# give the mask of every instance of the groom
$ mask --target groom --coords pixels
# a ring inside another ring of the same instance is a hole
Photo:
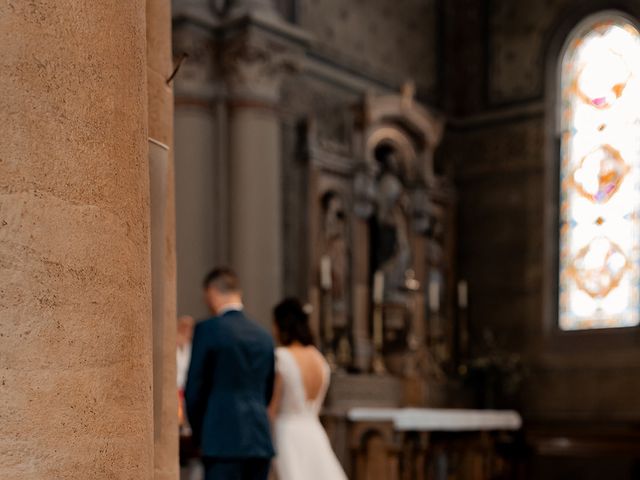
[[[217,268],[207,275],[203,283],[205,298],[214,316],[196,325],[193,339],[192,354],[185,394],[188,417],[192,427],[194,441],[201,447],[205,469],[205,480],[267,480],[271,459],[274,455],[267,410],[273,392],[274,372],[274,343],[268,332],[244,315],[240,285],[237,277],[231,269]]]

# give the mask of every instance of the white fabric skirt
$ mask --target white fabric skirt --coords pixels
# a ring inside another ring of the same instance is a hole
[[[275,468],[279,480],[348,480],[339,462],[332,449],[326,433],[317,417],[310,415],[283,415],[276,420],[274,428],[277,456],[275,460]]]

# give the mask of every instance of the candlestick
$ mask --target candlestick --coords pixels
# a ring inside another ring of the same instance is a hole
[[[323,255],[320,260],[320,284],[322,289],[326,291],[331,290],[332,286],[332,271],[331,258],[327,255]]]
[[[337,354],[337,363],[342,367],[347,367],[351,363],[352,357],[352,351],[350,342],[346,334],[343,334],[340,339],[338,343]]]
[[[334,339],[334,335],[332,309],[331,300],[328,298],[325,302],[323,319],[324,325],[324,335],[326,344],[330,347]]]
[[[430,310],[434,312],[438,312],[440,308],[440,286],[438,282],[433,279],[429,284],[429,289],[428,294],[429,304]]]
[[[458,283],[458,305],[460,309],[466,309],[468,306],[468,283],[464,280],[460,280]]]
[[[373,338],[375,349],[382,348],[384,339],[383,338],[383,314],[381,306],[378,304],[374,305],[373,318]]]
[[[373,290],[373,300],[375,304],[379,305],[383,303],[384,297],[384,282],[385,284],[384,272],[380,271],[376,271],[374,275]]]
[[[373,280],[373,340],[374,352],[372,366],[374,373],[379,374],[384,374],[386,370],[383,357],[384,335],[383,303],[384,301],[384,287],[385,279],[383,271],[379,270],[375,272]]]
[[[383,307],[381,303],[376,303],[373,307],[373,342],[374,352],[372,362],[372,369],[375,374],[382,375],[386,373],[386,369],[383,356],[384,339]]]
[[[322,315],[324,334],[324,339],[327,346],[330,346],[334,339],[333,312],[333,302],[332,295],[330,290],[325,290],[322,296]]]
[[[330,289],[323,291],[322,298],[322,315],[324,339],[323,345],[324,347],[325,356],[333,372],[336,367],[335,361],[334,346],[335,332],[333,322],[333,301]]]

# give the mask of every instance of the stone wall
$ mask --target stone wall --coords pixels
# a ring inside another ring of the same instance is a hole
[[[556,247],[552,224],[547,223],[554,208],[554,189],[549,184],[549,173],[555,166],[551,111],[546,104],[554,87],[547,69],[554,64],[564,37],[572,25],[589,13],[612,6],[610,2],[559,0],[514,2],[502,0],[475,2],[458,0],[447,5],[444,57],[448,82],[445,103],[450,119],[441,157],[454,162],[460,195],[459,214],[459,272],[470,282],[470,312],[475,354],[482,355],[495,346],[522,356],[526,366],[522,397],[512,405],[522,408],[527,420],[557,420],[580,419],[615,420],[640,418],[640,408],[632,399],[640,388],[640,336],[637,330],[610,333],[596,331],[586,335],[559,335],[553,330],[554,312],[552,285]],[[616,2],[619,8],[637,10],[633,2]],[[487,332],[491,332],[495,342],[486,342]]]
[[[341,0],[299,0],[298,5],[298,22],[300,27],[313,35],[312,52],[331,62],[392,84],[397,84],[412,78],[424,94],[433,94],[436,84],[436,12],[434,0],[355,0],[346,2]]]

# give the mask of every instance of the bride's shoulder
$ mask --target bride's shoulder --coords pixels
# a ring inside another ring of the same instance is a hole
[[[283,359],[288,358],[289,358],[290,353],[288,348],[283,346],[280,346],[275,349],[275,355],[277,360],[279,361],[283,361]]]

